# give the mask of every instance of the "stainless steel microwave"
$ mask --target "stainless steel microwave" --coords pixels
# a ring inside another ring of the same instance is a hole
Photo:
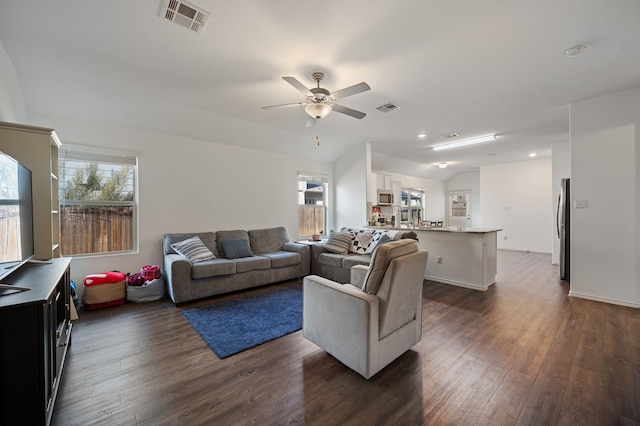
[[[394,203],[394,195],[392,191],[386,190],[380,190],[380,188],[377,192],[377,205],[393,205]]]

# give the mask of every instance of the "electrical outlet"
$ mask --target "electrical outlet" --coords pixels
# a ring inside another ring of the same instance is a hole
[[[442,256],[438,256],[440,257],[437,257],[437,264],[441,264],[443,263],[443,259]]]

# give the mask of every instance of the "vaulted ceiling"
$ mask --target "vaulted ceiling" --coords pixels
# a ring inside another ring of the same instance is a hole
[[[159,132],[332,161],[354,144],[371,143],[375,168],[442,180],[483,165],[528,159],[531,151],[548,158],[553,143],[569,142],[569,105],[579,100],[640,86],[640,2],[636,0],[488,1],[456,0],[326,0],[322,2],[295,0],[191,0],[191,4],[212,13],[200,34],[161,18],[163,0],[55,0],[0,0],[0,40],[15,68],[29,110],[81,119],[98,120]],[[310,88],[315,70],[326,74],[321,86],[333,91],[364,81],[372,90],[339,100],[340,104],[367,113],[361,121],[334,111],[310,128],[305,127],[307,116],[302,107],[264,111],[260,106],[305,101],[302,95],[280,77],[292,75]],[[476,146],[436,152],[430,148],[451,132],[466,138],[495,132],[498,140]],[[583,42],[589,46],[583,54],[569,58],[565,51]],[[384,114],[375,108],[391,101],[402,108]],[[437,168],[438,162],[449,162],[448,169]]]

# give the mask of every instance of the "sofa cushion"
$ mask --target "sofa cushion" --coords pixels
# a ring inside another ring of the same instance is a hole
[[[353,256],[348,256],[343,259],[342,263],[342,267],[346,269],[350,269],[356,265],[369,265],[371,260],[371,255],[351,255]]]
[[[328,253],[321,253],[318,257],[318,263],[329,266],[341,268],[342,266],[343,260],[347,255],[332,253],[326,252]]]
[[[179,254],[170,246],[173,244],[195,236],[198,236],[202,242],[206,245],[213,254],[217,257],[219,256],[216,241],[216,232],[198,232],[196,233],[172,233],[164,234],[163,239],[163,248],[164,254]]]
[[[324,245],[327,251],[340,254],[347,254],[352,244],[352,240],[355,238],[355,234],[350,233],[346,232],[331,232],[327,241]]]
[[[410,239],[403,239],[396,241],[388,242],[379,247],[374,253],[371,259],[370,266],[365,278],[362,290],[367,293],[372,294],[376,294],[383,278],[388,268],[390,263],[394,258],[418,251],[418,245],[417,241]]]
[[[295,252],[281,251],[276,251],[278,252],[266,253],[261,256],[268,257],[271,261],[271,268],[280,268],[289,266],[300,265],[302,261],[302,257],[299,253]]]
[[[228,240],[234,240],[243,239],[249,241],[248,231],[244,230],[226,230],[221,231],[216,231],[216,240],[218,252],[220,256],[227,258],[222,245],[223,241]]]
[[[223,252],[226,259],[235,259],[249,257],[255,256],[251,250],[248,240],[240,239],[235,240],[229,239],[222,241]]]
[[[236,272],[236,264],[232,261],[225,259],[218,258],[213,260],[205,261],[193,264],[191,268],[191,277],[194,279],[198,279],[216,276],[235,274]]]
[[[256,270],[260,270],[269,269],[271,266],[271,262],[269,258],[262,256],[253,256],[249,257],[236,258],[232,261],[236,263],[236,272],[239,273],[247,272]]]
[[[259,254],[270,253],[280,251],[285,243],[289,241],[286,228],[282,227],[275,227],[277,228],[272,228],[253,230],[249,230],[248,233],[251,248],[254,254]]]
[[[171,244],[171,248],[184,257],[193,263],[201,262],[208,260],[215,259],[214,255],[204,243],[200,239],[197,235],[196,236]]]

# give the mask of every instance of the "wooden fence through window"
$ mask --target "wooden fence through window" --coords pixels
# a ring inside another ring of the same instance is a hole
[[[299,205],[299,236],[309,236],[313,234],[318,234],[320,233],[327,234],[327,232],[324,228],[325,220],[325,212],[326,210],[324,206],[306,205]]]
[[[133,206],[61,206],[60,212],[61,226],[61,253],[66,256],[84,254],[129,251],[133,250],[133,233],[134,229],[133,218]]]

